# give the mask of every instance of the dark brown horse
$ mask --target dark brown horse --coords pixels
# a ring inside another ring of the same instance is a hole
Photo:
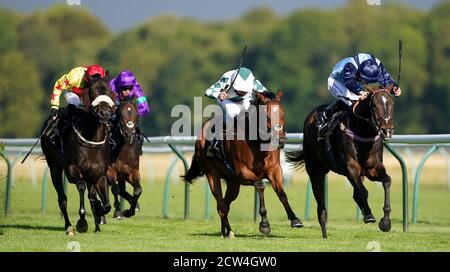
[[[304,164],[311,181],[314,195],[317,203],[317,213],[322,232],[323,238],[327,237],[326,227],[327,217],[324,194],[324,177],[330,170],[347,177],[354,189],[353,197],[363,214],[365,223],[374,223],[375,219],[368,204],[368,192],[363,184],[364,176],[373,181],[381,181],[385,192],[384,208],[384,216],[379,223],[379,228],[386,232],[390,230],[391,226],[390,214],[391,210],[390,203],[390,190],[391,180],[383,164],[383,140],[389,140],[394,132],[393,123],[394,102],[391,96],[392,86],[385,89],[371,90],[368,97],[355,103],[351,110],[342,113],[337,125],[329,137],[329,145],[323,140],[317,142],[317,135],[316,118],[318,111],[327,105],[319,106],[307,115],[304,124],[304,136],[303,149],[298,151],[286,153],[287,161],[296,167]],[[326,150],[327,146],[332,148],[329,154]]]
[[[54,140],[47,137],[42,137],[41,146],[51,173],[52,182],[58,195],[58,202],[65,221],[66,234],[70,235],[74,234],[67,212],[67,198],[64,192],[62,174],[64,170],[69,182],[76,185],[79,193],[80,201],[79,214],[80,218],[75,226],[80,233],[87,231],[86,210],[84,204],[84,194],[87,188],[90,202],[96,225],[95,231],[100,231],[99,225],[102,216],[110,211],[111,207],[109,200],[106,172],[110,159],[109,120],[114,108],[113,95],[107,82],[108,72],[106,78],[90,78],[90,84],[88,94],[90,103],[89,110],[76,109],[76,113],[65,128],[61,127],[59,136]],[[100,196],[101,202],[97,199],[96,193]]]
[[[221,237],[234,237],[228,219],[228,213],[230,209],[230,204],[237,198],[241,185],[254,185],[259,195],[261,221],[259,225],[260,233],[269,234],[270,230],[264,199],[264,186],[263,179],[268,179],[285,209],[292,227],[302,227],[302,224],[290,207],[287,197],[282,186],[282,169],[280,165],[280,150],[284,145],[285,141],[284,120],[284,110],[280,102],[282,94],[280,90],[274,99],[270,99],[257,92],[257,104],[263,108],[262,113],[256,113],[258,120],[251,120],[257,124],[263,113],[267,117],[263,127],[257,128],[259,133],[270,131],[271,136],[268,142],[259,136],[254,140],[249,140],[248,135],[250,131],[249,125],[246,126],[246,140],[226,139],[223,144],[225,158],[235,170],[231,172],[224,163],[207,157],[206,152],[207,143],[206,138],[207,132],[211,125],[211,120],[205,121],[195,146],[195,151],[190,169],[184,177],[185,181],[190,182],[203,175],[207,177],[211,191],[217,202],[217,210],[221,220]],[[221,178],[225,179],[227,186],[224,198],[221,187]],[[267,150],[262,148],[262,144],[268,144],[272,147]]]
[[[122,101],[117,111],[117,122],[113,134],[113,138],[116,143],[116,147],[113,153],[112,160],[107,172],[108,181],[111,186],[114,197],[114,209],[115,207],[114,217],[121,217],[121,215],[128,217],[134,216],[138,201],[142,191],[140,183],[139,160],[141,145],[139,139],[140,135],[137,130],[138,126],[139,118],[136,105],[133,99]],[[121,212],[118,198],[118,194],[130,203],[130,209]],[[125,189],[125,182],[130,183],[133,187],[133,195],[130,195]]]

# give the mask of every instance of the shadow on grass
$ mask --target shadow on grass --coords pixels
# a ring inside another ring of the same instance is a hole
[[[286,236],[278,235],[273,235],[271,234],[267,235],[263,235],[258,233],[252,234],[244,234],[236,233],[235,231],[235,237],[240,238],[249,238],[260,239],[265,238],[263,239],[270,238],[287,238]],[[222,235],[218,232],[215,232],[211,233],[199,233],[189,234],[192,236],[198,236],[215,237],[220,238],[221,236]]]
[[[32,230],[41,230],[56,231],[61,232],[65,230],[61,227],[47,226],[38,226],[28,225],[16,224],[12,224],[10,225],[0,225],[0,228],[6,229],[7,228],[15,229]]]

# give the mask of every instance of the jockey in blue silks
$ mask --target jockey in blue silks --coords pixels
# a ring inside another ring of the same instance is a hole
[[[354,102],[360,99],[364,99],[369,94],[364,89],[366,85],[376,83],[384,87],[394,84],[393,93],[396,97],[401,94],[401,90],[398,85],[392,77],[386,70],[380,60],[375,57],[371,54],[363,53],[359,53],[354,56],[342,59],[333,67],[332,72],[328,79],[328,89],[334,97],[339,99],[318,113],[317,120],[317,126],[319,130],[319,138],[323,134],[322,130],[327,121],[335,112],[347,110]]]

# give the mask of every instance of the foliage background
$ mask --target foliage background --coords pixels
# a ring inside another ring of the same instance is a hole
[[[331,10],[303,9],[281,17],[268,8],[254,9],[233,22],[203,22],[171,15],[158,16],[124,32],[113,34],[94,16],[82,7],[56,6],[26,14],[17,13],[0,7],[0,124],[0,137],[37,137],[40,124],[48,116],[51,90],[55,80],[75,66],[101,63],[115,75],[122,69],[132,69],[150,100],[152,114],[140,122],[148,136],[168,134],[174,118],[169,117],[172,107],[177,104],[193,105],[193,96],[199,96],[227,70],[235,68],[243,45],[249,46],[244,65],[253,70],[256,77],[272,91],[283,90],[286,112],[286,128],[289,133],[302,131],[303,118],[316,105],[333,101],[326,88],[327,79],[334,62],[358,52],[371,52],[383,61],[388,70],[396,79],[398,66],[398,39],[404,43],[401,86],[404,94],[396,100],[396,133],[449,133],[450,106],[450,2],[444,1],[427,12],[400,5],[369,6],[363,1],[352,0],[345,6]],[[215,102],[205,97],[203,105]]]

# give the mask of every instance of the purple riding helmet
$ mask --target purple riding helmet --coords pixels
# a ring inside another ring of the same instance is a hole
[[[109,84],[111,89],[115,92],[116,96],[116,103],[120,105],[120,88],[124,86],[132,86],[132,89],[128,97],[135,99],[138,111],[138,116],[143,116],[147,115],[150,111],[147,99],[142,90],[139,84],[136,80],[136,78],[132,72],[128,70],[123,70],[125,71],[121,71],[117,77],[110,80]]]

